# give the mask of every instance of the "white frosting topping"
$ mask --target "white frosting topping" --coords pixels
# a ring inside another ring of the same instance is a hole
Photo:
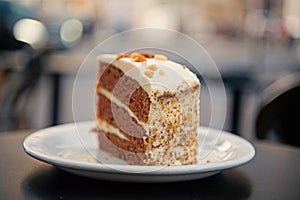
[[[117,55],[109,54],[103,54],[98,57],[99,61],[105,63],[112,64],[116,67],[123,71],[124,74],[130,77],[138,82],[149,95],[154,94],[154,92],[158,92],[161,94],[166,91],[174,93],[196,85],[199,85],[199,81],[195,74],[193,73],[184,66],[169,60],[162,60],[154,58],[147,58],[145,62],[136,62],[131,59],[133,58],[121,58],[116,60]]]

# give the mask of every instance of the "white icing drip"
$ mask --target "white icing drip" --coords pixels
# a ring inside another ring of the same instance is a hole
[[[132,78],[138,82],[149,95],[151,95],[155,92],[159,92],[162,94],[166,91],[172,92],[174,93],[187,88],[195,86],[200,84],[198,79],[195,74],[186,68],[179,64],[168,60],[160,60],[153,58],[147,58],[147,61],[145,63],[141,62],[135,62],[130,58],[123,58],[116,60],[117,55],[105,54],[98,57],[99,61],[106,63],[112,64],[116,67],[123,71],[126,75]],[[153,65],[158,69],[152,72],[148,67]],[[153,73],[153,77],[148,77],[145,73],[147,71]],[[159,71],[163,71],[164,73],[162,76]]]
[[[129,140],[124,134],[120,132],[120,130],[111,125],[105,121],[103,120],[98,119],[97,122],[98,120],[98,127],[99,129],[104,131],[105,132],[111,133],[114,134],[120,138],[125,140],[129,141]]]
[[[112,102],[116,104],[118,106],[125,109],[129,114],[132,117],[136,120],[139,125],[141,125],[146,132],[146,135],[149,135],[149,130],[148,125],[147,125],[143,122],[140,121],[136,116],[128,107],[128,106],[123,103],[110,92],[107,90],[103,88],[101,88],[99,92],[107,98]]]

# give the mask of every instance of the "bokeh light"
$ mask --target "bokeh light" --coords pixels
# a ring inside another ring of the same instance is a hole
[[[78,43],[80,40],[82,36],[83,32],[83,24],[77,19],[69,19],[62,24],[60,31],[60,36],[64,45],[68,46],[72,46]]]
[[[44,24],[36,20],[26,18],[20,20],[16,22],[13,28],[13,33],[14,37],[18,40],[26,43],[30,45],[34,48],[37,49],[42,47],[47,43],[48,39],[48,33],[46,28]]]

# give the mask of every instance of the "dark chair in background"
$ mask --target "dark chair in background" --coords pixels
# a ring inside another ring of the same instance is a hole
[[[38,81],[43,71],[43,58],[48,52],[47,48],[36,50],[30,47],[30,45],[24,42],[18,41],[13,34],[13,27],[16,22],[21,19],[26,18],[34,19],[34,15],[27,10],[22,6],[15,2],[3,1],[0,0],[0,61],[2,62],[0,66],[0,131],[8,131],[23,128],[27,128],[28,116],[26,116],[24,111],[28,102],[30,95]],[[27,61],[21,64],[23,65],[17,67],[20,69],[15,69],[10,63],[6,63],[7,57],[17,51],[22,51]]]
[[[10,71],[9,69],[4,72],[4,82],[0,87],[0,131],[6,131],[18,129],[23,128],[27,128],[28,117],[24,112],[30,96],[40,77],[43,72],[43,55],[47,54],[47,50],[44,50],[40,52],[35,52],[24,65],[20,71]]]
[[[268,87],[262,92],[261,96],[263,100],[260,109],[258,113],[256,124],[256,134],[257,138],[262,139],[269,139],[288,144],[294,145],[300,147],[300,82],[300,72],[296,72],[285,76],[275,81]]]

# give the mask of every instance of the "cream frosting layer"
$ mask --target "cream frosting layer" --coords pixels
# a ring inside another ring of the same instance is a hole
[[[134,113],[130,110],[128,106],[123,103],[116,97],[110,92],[107,90],[103,88],[101,88],[98,92],[105,96],[108,99],[112,102],[114,103],[118,106],[124,109],[129,113],[130,117],[132,117],[136,120],[138,124],[142,126],[146,132],[146,136],[147,135],[149,134],[149,130],[147,125],[139,120]]]
[[[116,135],[117,136],[122,139],[130,141],[129,140],[122,132],[121,134],[121,131],[119,129],[111,125],[105,121],[100,119],[97,119],[98,124],[98,128],[104,131],[105,132],[111,133]]]
[[[190,87],[200,84],[198,79],[194,73],[193,73],[187,68],[179,64],[169,60],[161,60],[153,58],[147,58],[145,62],[136,62],[131,59],[133,58],[124,58],[116,59],[118,55],[112,54],[103,54],[98,57],[99,61],[104,63],[111,64],[120,69],[126,75],[137,81],[149,95],[150,97],[156,92],[156,96],[165,92],[170,92],[175,93]],[[150,67],[154,65],[156,67]]]

